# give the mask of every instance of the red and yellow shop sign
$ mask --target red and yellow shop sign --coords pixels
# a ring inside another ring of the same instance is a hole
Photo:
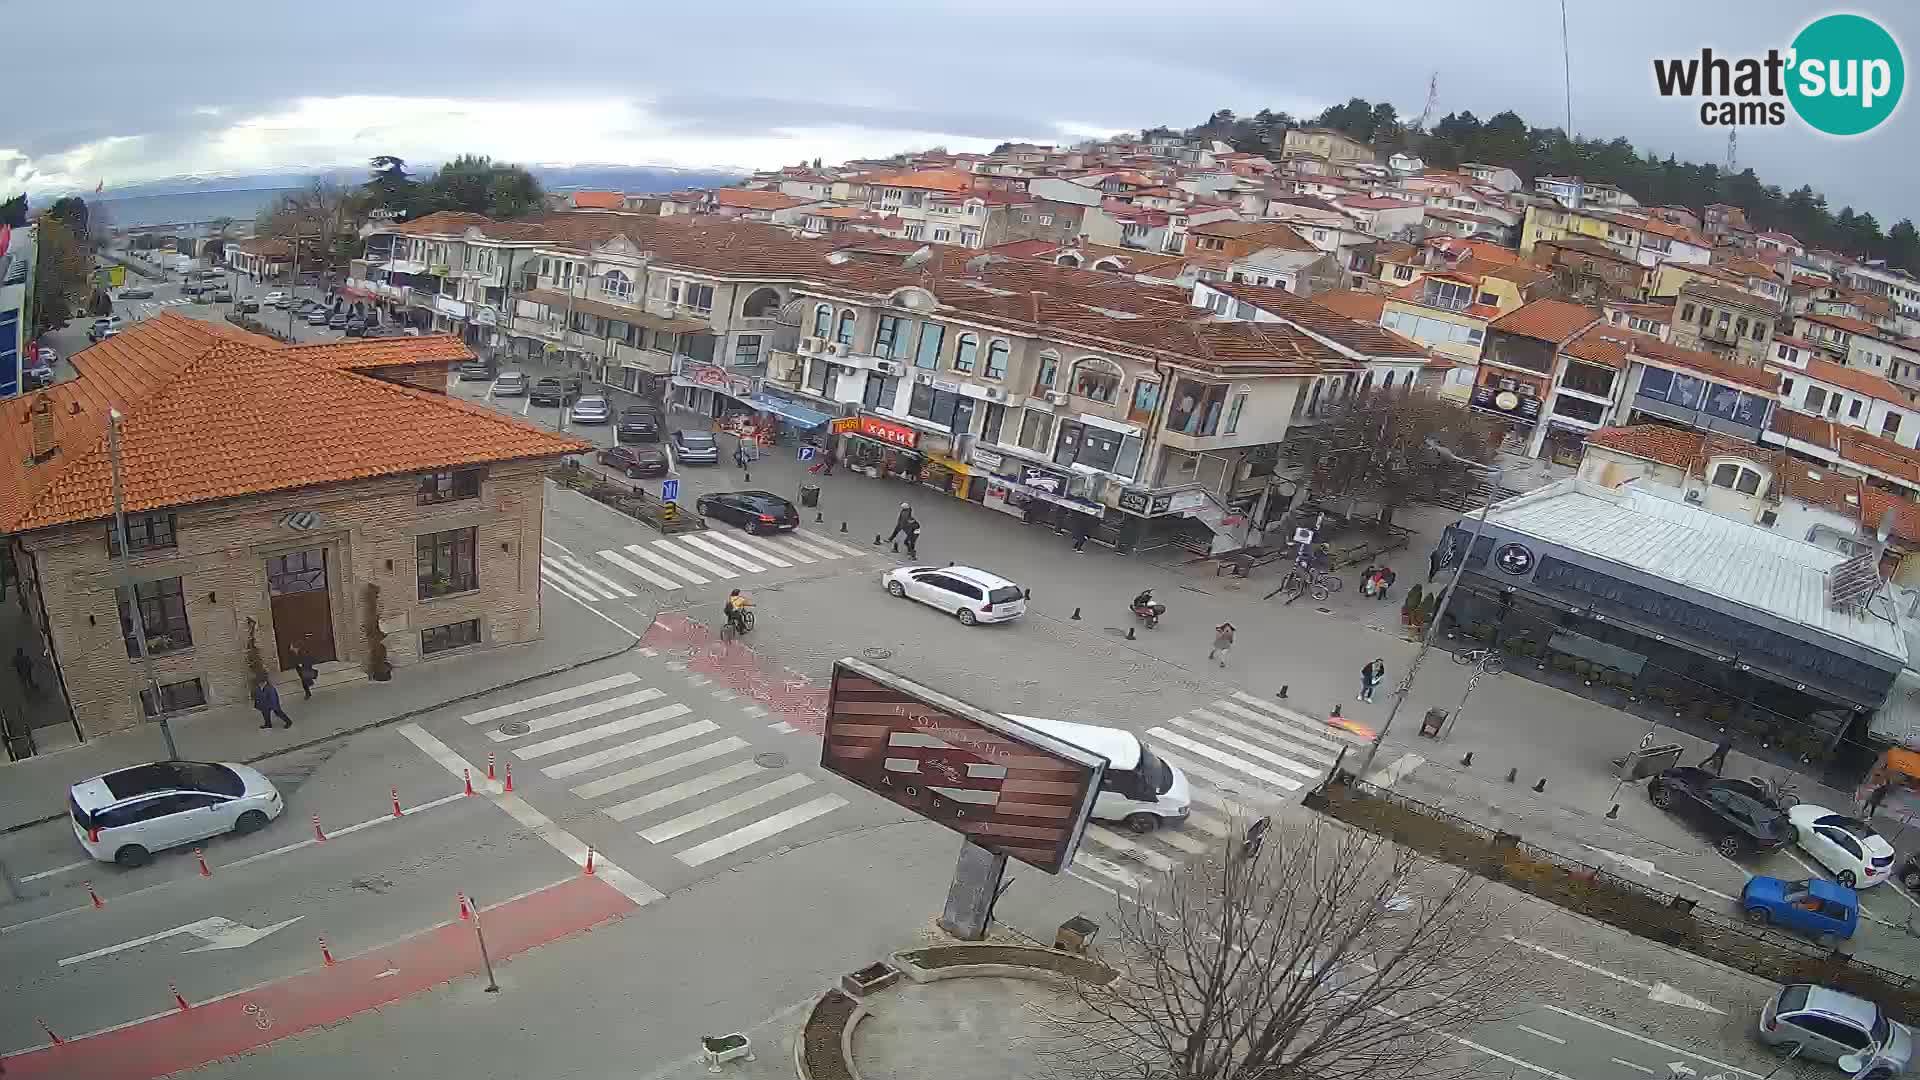
[[[829,423],[829,433],[834,435],[858,431],[860,427],[860,420],[854,417],[832,419]]]
[[[859,433],[875,440],[908,449],[916,448],[919,433],[910,427],[869,416],[861,416],[859,420]]]

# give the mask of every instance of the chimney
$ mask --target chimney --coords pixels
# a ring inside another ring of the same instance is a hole
[[[29,419],[31,426],[31,455],[35,463],[50,457],[57,448],[54,426],[54,418],[51,400],[46,394],[37,396],[30,410]]]

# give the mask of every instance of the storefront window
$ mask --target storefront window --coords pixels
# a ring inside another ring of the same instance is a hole
[[[991,379],[1005,379],[1010,348],[1004,340],[994,340],[989,345],[984,375]]]
[[[966,433],[970,428],[975,405],[974,400],[959,394],[937,390],[926,384],[914,383],[910,394],[909,415],[937,424],[957,433]]]
[[[1131,476],[1137,468],[1144,443],[1142,439],[1098,426],[1063,420],[1060,425],[1058,437],[1052,458],[1055,463],[1064,466],[1078,465]]]
[[[944,336],[944,327],[932,322],[926,322],[921,325],[919,340],[914,359],[915,366],[922,369],[935,370],[939,365],[939,356]]]
[[[894,315],[881,315],[878,320],[874,353],[878,356],[891,359],[898,358],[904,354],[911,323]]]
[[[972,334],[963,334],[958,338],[953,366],[955,372],[972,373],[975,366],[978,349],[978,339]]]
[[[1053,417],[1050,413],[1038,410],[1023,410],[1023,416],[1017,444],[1025,449],[1038,453],[1045,453],[1048,447]]]
[[[863,403],[867,408],[892,410],[897,398],[898,378],[877,373],[869,373],[863,395]]]

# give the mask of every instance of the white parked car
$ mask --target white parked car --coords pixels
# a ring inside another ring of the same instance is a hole
[[[881,577],[881,585],[894,597],[913,599],[953,614],[963,625],[1008,621],[1025,613],[1025,592],[1014,582],[980,569],[955,565],[940,567],[910,565],[887,571]]]
[[[77,783],[70,788],[70,812],[76,838],[92,858],[133,868],[149,862],[153,853],[228,832],[245,833],[257,831],[285,810],[277,789],[263,774],[245,765],[180,761],[166,761],[130,767]]]
[[[268,292],[263,299],[265,305],[277,308],[284,307],[289,300],[289,294],[281,290],[276,290]]]
[[[1812,804],[1798,804],[1787,810],[1792,840],[1830,872],[1841,885],[1857,889],[1879,884],[1893,876],[1895,849],[1865,821]]]

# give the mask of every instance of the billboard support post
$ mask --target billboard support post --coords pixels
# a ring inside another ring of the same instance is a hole
[[[939,923],[940,928],[959,940],[978,941],[985,937],[994,904],[999,895],[1007,859],[1006,855],[991,851],[968,838],[963,839],[951,885]]]

